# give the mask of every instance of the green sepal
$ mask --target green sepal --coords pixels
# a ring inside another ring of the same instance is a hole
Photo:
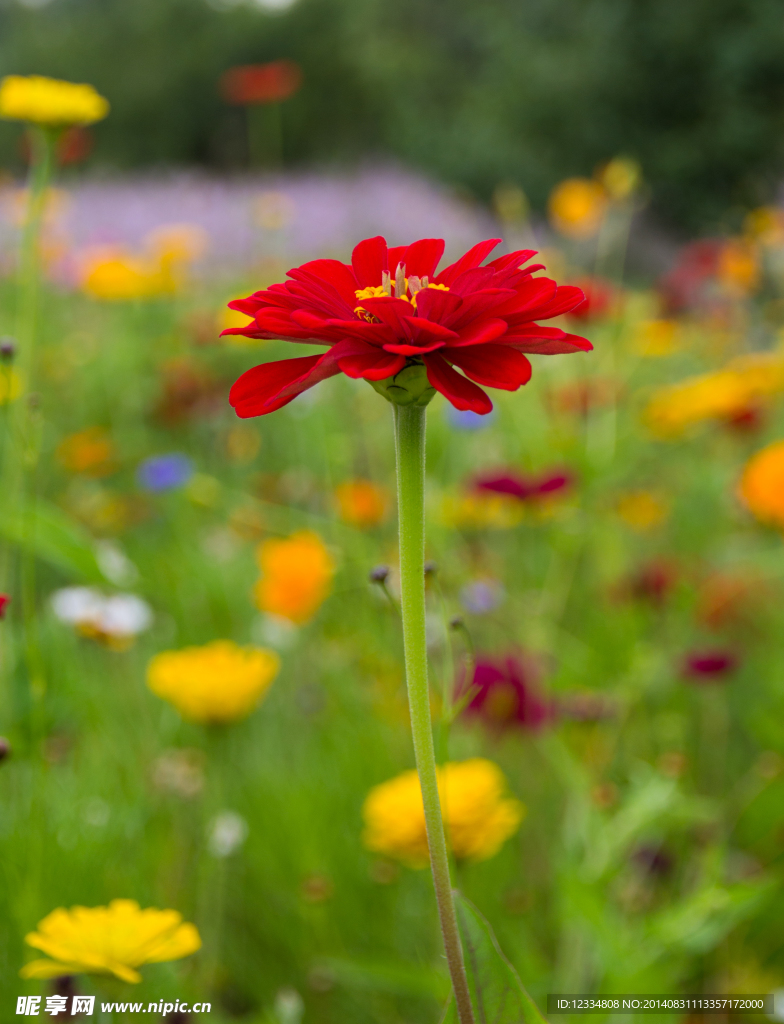
[[[389,401],[397,405],[425,407],[435,395],[436,391],[429,382],[424,364],[420,363],[414,363],[405,366],[398,374],[380,381],[367,381],[375,390]]]

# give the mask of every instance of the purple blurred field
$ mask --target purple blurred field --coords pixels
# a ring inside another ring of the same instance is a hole
[[[349,175],[305,173],[298,175],[248,177],[221,179],[199,174],[185,173],[162,177],[132,177],[103,181],[82,181],[69,188],[71,198],[63,226],[73,248],[111,243],[139,247],[146,233],[164,223],[185,222],[205,228],[210,240],[204,266],[234,274],[262,255],[286,258],[346,255],[358,239],[381,233],[395,245],[416,237],[445,237],[449,253],[462,251],[481,237],[496,234],[499,229],[488,212],[407,171],[388,168],[368,168]],[[280,227],[265,227],[258,214],[258,202],[267,203],[267,222],[276,220],[276,206],[282,209]]]

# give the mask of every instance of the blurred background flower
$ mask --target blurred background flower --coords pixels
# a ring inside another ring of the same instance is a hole
[[[551,700],[543,695],[540,688],[540,671],[532,657],[516,652],[504,656],[492,657],[477,655],[472,678],[464,679],[457,692],[456,700],[470,696],[463,712],[464,716],[477,718],[492,730],[516,725],[527,730],[536,731],[554,718],[555,708]]]
[[[137,469],[137,480],[143,489],[156,493],[177,489],[185,485],[193,474],[193,464],[187,456],[176,452],[158,456],[151,456],[140,463]]]
[[[147,668],[147,685],[156,695],[172,703],[187,720],[213,725],[229,723],[247,716],[256,708],[279,671],[280,660],[274,652],[263,648],[241,647],[229,640],[217,640],[202,646],[162,652],[154,656]]]
[[[25,936],[25,942],[53,959],[40,959],[27,963],[20,972],[22,978],[51,978],[82,973],[113,976],[125,982],[138,983],[142,981],[138,968],[146,964],[176,960],[192,954],[201,947],[201,940],[195,925],[182,921],[182,916],[175,910],[142,909],[134,900],[115,899],[107,906],[90,908],[79,906],[66,910],[62,908],[53,911],[38,924],[38,930]]]
[[[341,519],[350,525],[362,529],[371,528],[380,524],[385,517],[389,504],[389,494],[385,489],[370,481],[358,479],[340,484],[335,488],[335,495]]]
[[[55,591],[51,597],[51,607],[56,617],[61,621],[74,626],[81,635],[94,639],[113,649],[124,650],[130,646],[136,636],[150,627],[153,620],[152,610],[144,600],[133,594],[118,594],[106,596],[96,589],[87,587],[67,587]]]
[[[494,856],[506,840],[516,832],[525,814],[525,808],[520,802],[505,795],[506,781],[498,766],[483,758],[475,758],[462,762],[447,763],[438,770],[439,790],[446,832],[452,851],[457,858],[479,861]],[[373,788],[363,804],[364,831],[363,842],[370,851],[383,854],[413,867],[425,867],[429,861],[424,813],[417,772],[409,771]]]
[[[321,538],[313,531],[299,531],[288,538],[266,540],[257,549],[257,558],[262,574],[254,589],[256,603],[260,610],[289,620],[299,626],[310,620],[330,593],[335,567],[334,562]]]

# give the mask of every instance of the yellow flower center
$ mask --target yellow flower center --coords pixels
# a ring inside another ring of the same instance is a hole
[[[409,277],[405,277],[405,268],[404,264],[399,264],[394,279],[386,271],[382,273],[382,284],[378,286],[370,286],[355,290],[355,295],[358,300],[387,297],[392,298],[399,298],[408,302],[416,309],[418,292],[425,289],[431,289],[449,291],[449,287],[442,284],[430,283],[427,276],[420,277],[413,275]],[[379,322],[378,318],[359,305],[353,310],[359,318],[371,323]]]

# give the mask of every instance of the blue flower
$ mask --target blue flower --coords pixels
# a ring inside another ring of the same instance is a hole
[[[464,430],[477,430],[482,429],[490,425],[495,418],[495,411],[482,415],[470,410],[458,410],[450,405],[447,408],[447,418],[451,426]]]
[[[171,453],[163,455],[148,457],[137,467],[137,479],[141,487],[152,492],[161,492],[178,488],[184,485],[189,480],[193,473],[193,465],[190,459],[181,453]]]
[[[475,580],[465,585],[460,592],[460,600],[467,611],[476,614],[485,614],[492,611],[501,604],[505,596],[503,587],[497,582],[493,580]]]

